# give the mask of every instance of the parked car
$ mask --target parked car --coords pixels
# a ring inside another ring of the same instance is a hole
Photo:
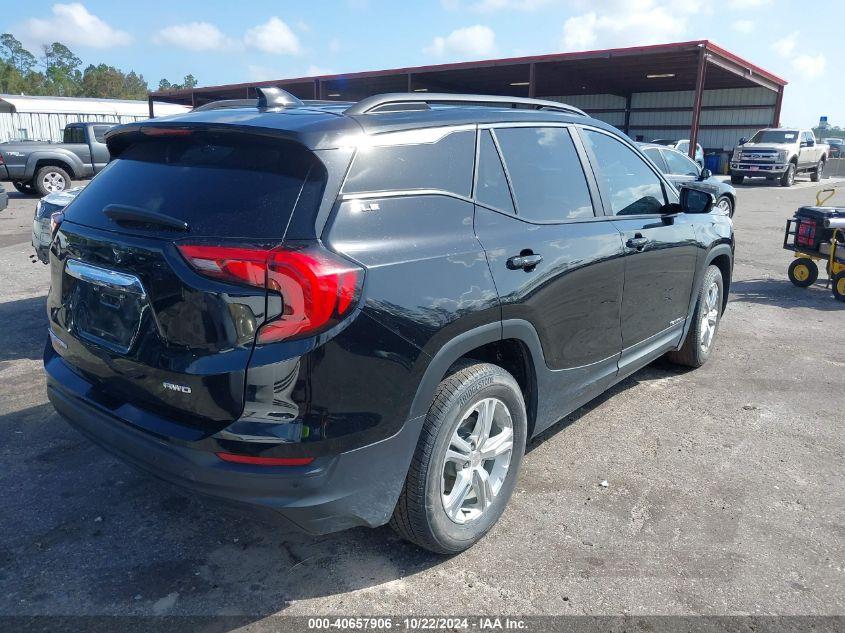
[[[688,156],[690,147],[690,139],[684,139],[677,140],[669,139],[655,139],[650,143],[669,147],[679,151]],[[704,155],[703,148],[697,142],[694,161],[702,168],[704,167]]]
[[[3,144],[0,148],[0,180],[9,180],[18,191],[27,194],[36,194],[41,197],[70,188],[72,179],[90,178],[106,166],[110,158],[103,136],[114,125],[99,123],[75,123],[66,126],[63,133],[63,143],[27,142]]]
[[[6,209],[8,205],[8,195],[4,188],[0,184],[0,212]]]
[[[714,196],[688,187],[679,192],[619,130],[562,103],[506,97],[421,93],[372,96],[345,108],[306,104],[280,89],[262,88],[257,104],[121,125],[106,136],[113,161],[68,207],[51,243],[51,287],[47,301],[49,339],[44,360],[49,398],[58,412],[90,439],[126,460],[188,489],[266,510],[315,535],[361,525],[391,524],[402,537],[434,552],[454,553],[471,546],[497,522],[514,488],[527,441],[658,356],[695,368],[708,360],[727,299],[733,264],[733,227],[728,217],[710,213]]]
[[[822,177],[828,155],[828,146],[822,143],[817,143],[812,130],[801,130],[790,128],[768,128],[758,131],[750,140],[740,139],[739,144],[734,150],[730,164],[731,183],[741,185],[746,177],[764,177],[770,180],[779,180],[781,186],[790,187],[793,183],[797,173],[809,173],[813,182],[818,182]]]
[[[732,218],[736,208],[736,190],[729,184],[717,178],[707,169],[703,169],[686,155],[676,150],[661,145],[639,143],[643,151],[678,189],[686,186],[710,193],[716,198],[715,210]]]
[[[822,141],[828,145],[828,154],[829,158],[841,158],[845,152],[845,139],[839,138],[826,138]]]
[[[50,194],[38,201],[35,210],[32,233],[32,244],[39,260],[45,264],[49,264],[49,247],[52,240],[52,234],[51,219],[54,213],[61,212],[76,197],[83,187],[75,187],[66,190]]]

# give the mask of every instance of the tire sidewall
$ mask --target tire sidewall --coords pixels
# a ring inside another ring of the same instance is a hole
[[[526,442],[527,423],[524,400],[517,384],[507,372],[491,370],[468,381],[452,395],[440,424],[426,473],[425,500],[430,532],[445,550],[457,552],[465,549],[482,536],[493,526],[502,514],[515,486]],[[457,524],[450,519],[443,508],[441,493],[442,466],[453,433],[464,416],[479,401],[489,397],[498,398],[509,408],[513,425],[514,440],[511,458],[506,478],[494,502],[477,520],[464,524]]]
[[[58,167],[48,166],[39,169],[34,179],[33,184],[35,191],[42,197],[56,192],[47,191],[43,185],[43,179],[45,175],[52,172],[60,175],[64,178],[65,186],[61,191],[64,191],[71,187],[71,182],[69,174],[63,169]]]
[[[716,204],[718,205],[720,201],[725,201],[728,206],[728,212],[727,216],[732,218],[734,213],[734,207],[729,197],[725,195],[719,197]]]
[[[694,349],[697,356],[698,364],[703,364],[709,357],[712,352],[720,328],[722,307],[724,303],[724,286],[721,273],[717,267],[710,265],[706,272],[701,286],[699,291],[696,309],[694,315],[694,321],[691,327],[691,332],[693,336]],[[712,341],[706,351],[702,350],[700,343],[702,310],[704,309],[705,303],[706,292],[714,280],[719,288],[719,312]]]

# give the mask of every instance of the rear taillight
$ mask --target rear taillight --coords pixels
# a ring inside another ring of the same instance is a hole
[[[63,212],[59,211],[51,214],[50,219],[50,230],[51,238],[54,237],[63,220],[64,216]]]
[[[350,313],[358,300],[363,280],[363,270],[351,262],[315,244],[297,247],[284,246],[271,249],[258,248],[180,244],[178,248],[190,265],[200,274],[224,281],[266,288],[269,293],[278,294],[282,300],[281,314],[265,323],[258,331],[257,339],[258,343],[267,343],[317,334],[330,328]]]

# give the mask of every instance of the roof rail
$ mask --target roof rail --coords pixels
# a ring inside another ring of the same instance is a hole
[[[550,110],[583,116],[587,116],[585,112],[575,107],[558,102],[528,98],[505,96],[444,93],[418,93],[389,93],[368,97],[356,103],[343,112],[348,115],[356,115],[414,109],[414,104],[419,109],[428,109],[429,104],[460,104],[484,106],[515,107],[523,106],[537,110]]]

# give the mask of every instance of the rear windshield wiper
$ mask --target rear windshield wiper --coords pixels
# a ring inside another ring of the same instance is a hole
[[[170,229],[187,232],[190,226],[184,221],[178,218],[143,208],[113,204],[107,206],[103,209],[103,213],[108,217],[119,223],[123,222],[128,223],[148,225],[156,225]]]

